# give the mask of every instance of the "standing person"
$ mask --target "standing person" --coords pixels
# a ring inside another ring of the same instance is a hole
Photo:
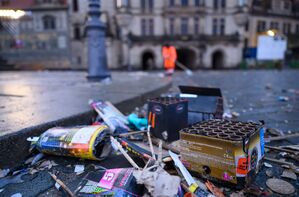
[[[166,75],[172,75],[174,72],[175,67],[175,63],[177,59],[177,54],[176,50],[174,46],[170,46],[169,44],[165,44],[162,49],[162,53],[164,61],[164,66]]]

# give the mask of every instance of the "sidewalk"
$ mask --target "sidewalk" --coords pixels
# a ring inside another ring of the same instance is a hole
[[[89,83],[86,79],[86,72],[58,72],[60,71],[50,72],[47,71],[43,72],[0,72],[0,148],[0,158],[6,158],[5,165],[10,163],[10,160],[20,159],[25,152],[28,151],[29,144],[25,141],[27,137],[39,134],[47,129],[56,125],[71,125],[86,124],[91,117],[92,113],[88,104],[88,99],[98,99],[109,100],[114,104],[123,112],[128,112],[134,109],[134,107],[143,104],[148,97],[156,96],[165,91],[171,86],[171,82],[163,78],[157,76],[157,73],[132,72],[112,72],[112,83]],[[24,151],[13,151],[18,149]]]

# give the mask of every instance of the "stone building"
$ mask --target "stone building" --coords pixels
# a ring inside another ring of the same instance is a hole
[[[24,0],[20,1],[16,0],[2,0],[0,3],[0,12],[5,12],[5,10],[21,10],[26,12],[24,16],[20,17],[4,16],[0,17],[0,57],[20,68],[31,69],[62,69],[70,67],[69,61],[70,55],[69,29],[68,22],[68,6],[66,0]]]
[[[145,70],[162,68],[163,62],[161,51],[162,45],[166,43],[172,44],[177,48],[179,61],[192,69],[201,68],[229,68],[238,66],[242,59],[243,39],[240,35],[244,34],[244,28],[248,9],[246,5],[243,1],[233,0],[217,0],[213,1],[201,0],[167,0],[163,1],[147,0],[116,0],[114,1],[102,1],[102,20],[106,22],[107,26],[107,45],[109,68],[116,68],[141,69]],[[76,40],[78,34],[83,35],[83,28],[79,26],[86,21],[87,3],[79,0],[70,0],[69,3],[72,9],[70,14],[73,21],[71,26],[73,34],[72,38],[73,54],[73,63],[86,65],[85,53],[77,53],[80,49],[86,51],[86,47],[84,38],[80,36],[80,39]]]

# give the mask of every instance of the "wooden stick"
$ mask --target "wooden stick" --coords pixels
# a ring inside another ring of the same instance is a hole
[[[148,126],[147,133],[147,135],[148,139],[151,152],[152,156],[152,157],[155,161],[156,159],[154,151],[152,142],[150,134],[150,126]]]
[[[168,150],[170,150],[175,153],[178,154],[180,153],[178,149],[175,148],[164,143],[162,145],[163,149]],[[153,138],[152,137],[152,142],[156,145],[158,146],[159,144],[159,139]]]
[[[285,152],[297,155],[299,154],[299,152],[286,149],[278,147],[268,146],[270,145],[265,145],[265,149],[266,148],[277,151]]]
[[[267,157],[264,157],[265,160],[279,164],[283,165],[287,165],[297,174],[299,174],[298,167],[296,166],[292,163],[288,162],[275,159]]]
[[[74,197],[75,197],[74,193],[59,179],[58,180],[57,176],[49,172],[48,172],[53,179],[67,192],[69,196]]]
[[[118,150],[122,151],[121,152],[130,163],[131,165],[137,169],[141,169],[134,161],[127,153],[116,139],[111,136],[110,135],[111,143],[112,143],[117,146]]]
[[[120,134],[117,136],[123,137],[132,135],[137,134],[142,134],[148,132],[146,131],[135,131],[131,132]]]
[[[297,134],[285,135],[286,136],[273,137],[265,138],[266,143],[267,142],[274,141],[282,140],[286,139],[299,137],[299,133],[295,133]]]

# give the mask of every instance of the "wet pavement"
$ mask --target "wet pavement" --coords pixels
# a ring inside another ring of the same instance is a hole
[[[173,79],[173,86],[172,91],[176,91],[176,85],[190,85],[216,87],[220,87],[227,101],[229,107],[232,112],[237,112],[241,115],[237,119],[244,120],[265,120],[267,126],[279,129],[283,131],[299,131],[299,92],[299,85],[298,81],[299,77],[299,70],[285,70],[283,71],[198,71],[192,77],[188,76],[181,72],[176,73]],[[94,169],[94,165],[100,165],[107,168],[126,167],[130,167],[130,164],[125,160],[123,156],[112,155],[105,160],[100,162],[79,160],[80,159],[62,157],[48,156],[44,159],[55,161],[58,165],[53,167],[49,170],[53,173],[57,172],[57,177],[67,184],[72,191],[76,190],[76,186],[89,171]],[[0,196],[9,196],[16,193],[20,193],[24,196],[67,196],[65,192],[57,190],[54,185],[55,183],[45,169],[33,175],[27,174],[22,176],[24,183],[11,184],[6,186],[4,191],[0,192]],[[268,178],[265,173],[268,168],[263,166],[256,180],[256,184],[261,188],[267,188],[265,183]],[[74,164],[84,164],[86,169],[84,173],[80,175],[74,174]],[[282,172],[282,168],[274,163],[268,162],[272,164],[273,176],[280,177]],[[298,181],[287,180],[296,188],[297,194],[291,196],[296,196],[299,192],[299,188]],[[288,98],[288,101],[279,101],[278,96],[284,96]],[[226,189],[226,193],[230,193],[235,189]],[[285,145],[290,144],[290,142],[284,142],[279,145]],[[156,76],[155,80],[159,78],[155,73],[151,73]],[[278,196],[280,195],[274,194],[270,196]],[[269,145],[274,145],[277,143],[272,143]],[[274,155],[273,157],[282,158]],[[294,164],[298,165],[298,162]]]
[[[275,128],[286,132],[290,130],[293,131],[299,131],[299,70],[284,70],[280,71],[274,70],[252,70],[248,71],[236,70],[230,71],[201,71],[195,72],[193,76],[189,76],[182,72],[176,73],[173,79],[174,81],[173,86],[182,85],[189,85],[213,87],[220,87],[227,102],[227,105],[231,112],[236,112],[240,115],[237,119],[246,121],[251,120],[257,121],[260,120],[264,120],[267,127]],[[286,97],[289,101],[281,101],[279,97]]]
[[[141,96],[146,93],[153,91],[169,84],[168,79],[159,78],[153,73],[136,72],[132,73],[122,72],[112,72],[112,82],[102,83],[89,83],[86,78],[86,72],[65,72],[61,71],[53,72],[43,71],[45,72],[0,72],[0,137],[4,135],[11,134],[26,128],[38,125],[88,111],[90,110],[88,103],[88,99],[99,99],[108,100],[114,103],[119,103],[126,100]]]

